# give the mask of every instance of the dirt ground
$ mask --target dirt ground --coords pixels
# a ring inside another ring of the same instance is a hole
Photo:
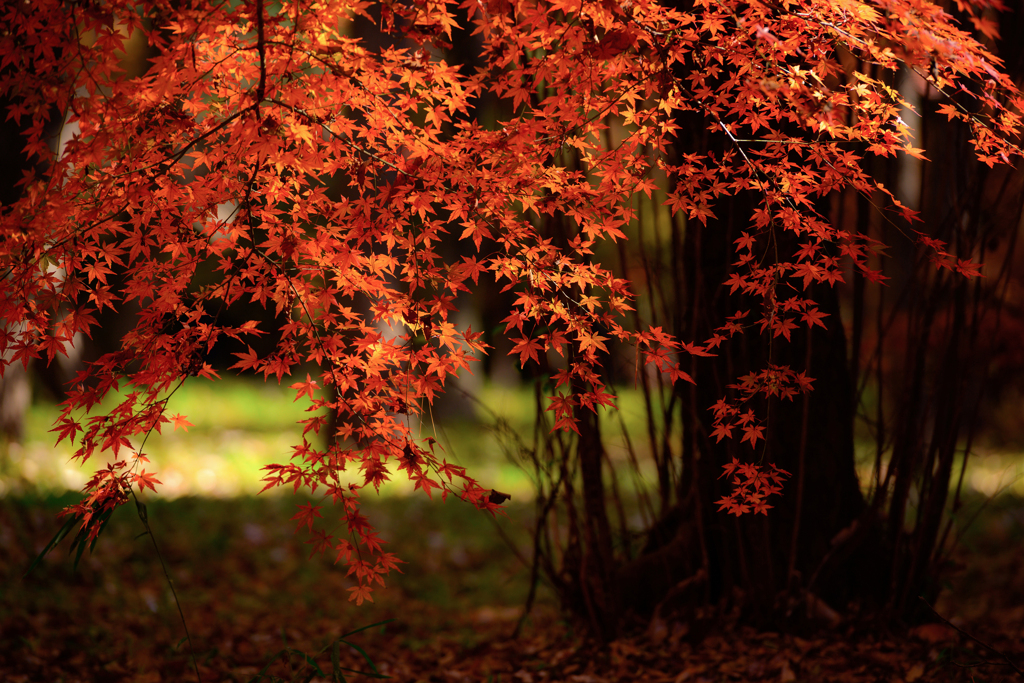
[[[886,632],[847,613],[835,626],[813,623],[798,634],[758,632],[738,624],[731,614],[719,615],[698,632],[685,624],[657,623],[603,647],[587,641],[581,631],[559,614],[552,599],[544,593],[515,640],[511,637],[522,612],[528,571],[488,525],[468,522],[458,509],[450,519],[432,520],[417,506],[375,511],[384,533],[396,539],[393,549],[409,561],[404,573],[360,608],[345,600],[351,583],[330,561],[310,560],[277,502],[188,500],[151,506],[150,516],[175,582],[203,682],[253,680],[276,654],[263,679],[330,681],[336,664],[347,681],[370,680],[351,671],[371,671],[364,653],[380,673],[396,681],[612,682],[813,681],[1024,681],[999,654],[964,635],[970,633],[1024,668],[1024,504],[1015,500],[988,510],[982,528],[965,537],[955,558],[961,565],[936,607],[954,626],[939,622]],[[21,575],[59,526],[53,516],[61,501],[0,498],[0,680],[8,682],[136,681],[147,683],[196,680],[180,615],[147,537],[139,538],[129,511],[115,521],[75,572],[64,546],[27,577]],[[331,642],[358,628],[390,620],[350,636],[332,652]]]

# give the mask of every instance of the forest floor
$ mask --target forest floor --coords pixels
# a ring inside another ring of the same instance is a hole
[[[309,548],[293,536],[293,498],[262,498],[153,500],[147,513],[175,582],[203,682],[252,681],[282,649],[290,652],[273,660],[266,672],[283,680],[332,680],[332,641],[363,626],[388,621],[350,636],[338,649],[337,665],[369,672],[360,648],[381,673],[396,681],[486,681],[511,683],[633,681],[984,681],[1021,680],[998,656],[946,624],[936,623],[886,633],[847,616],[834,627],[812,625],[795,635],[753,631],[724,614],[699,637],[672,623],[624,637],[602,647],[585,639],[581,630],[559,615],[551,596],[542,590],[517,639],[511,637],[523,610],[530,572],[519,557],[528,558],[528,506],[509,506],[509,518],[496,524],[460,502],[435,503],[399,497],[367,505],[368,516],[408,564],[360,608],[347,601],[349,579],[327,559],[307,559]],[[196,679],[180,616],[151,545],[131,504],[118,511],[93,551],[73,570],[65,542],[26,578],[22,574],[58,528],[55,511],[75,498],[0,496],[0,682],[187,681]],[[1024,666],[1024,500],[1005,497],[988,506],[962,544],[956,559],[963,564],[936,607],[955,625],[1011,657],[1018,668]],[[344,672],[348,681],[369,681],[367,676]]]

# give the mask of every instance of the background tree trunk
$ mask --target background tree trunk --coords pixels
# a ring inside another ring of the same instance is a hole
[[[681,497],[684,513],[690,520],[701,520],[711,601],[717,601],[741,590],[747,604],[766,617],[780,592],[789,589],[812,589],[828,602],[844,603],[849,597],[877,591],[864,566],[824,566],[837,536],[866,509],[855,470],[853,440],[854,397],[847,358],[846,341],[835,290],[817,285],[811,295],[827,315],[827,329],[795,330],[792,342],[750,333],[726,341],[715,358],[695,358],[690,369],[696,385],[677,384],[683,408],[683,437],[691,447],[683,449],[684,469],[691,471],[689,488]],[[691,305],[689,320],[679,330],[681,339],[709,339],[718,324],[744,306],[721,285],[729,276],[730,250],[741,229],[750,229],[741,201],[722,208],[726,218],[703,226],[691,222],[686,228],[684,265]],[[815,378],[813,392],[791,401],[775,400],[757,407],[767,416],[766,440],[755,451],[737,439],[711,439],[712,415],[707,408],[730,393],[727,388],[737,377],[763,369],[768,362],[788,365]],[[721,478],[722,466],[734,457],[744,461],[772,463],[793,474],[768,515],[729,516],[714,503],[731,492],[731,483]],[[860,553],[863,565],[882,561],[880,556]]]

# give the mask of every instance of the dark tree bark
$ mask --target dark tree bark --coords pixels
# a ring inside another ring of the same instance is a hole
[[[844,332],[835,290],[819,285],[810,294],[826,314],[827,329],[795,330],[791,343],[782,338],[770,339],[752,332],[727,341],[716,358],[696,358],[692,366],[696,386],[677,386],[683,406],[683,434],[689,436],[690,447],[684,450],[684,467],[691,472],[691,487],[682,498],[683,512],[701,523],[712,602],[741,590],[747,604],[766,617],[780,592],[790,589],[812,590],[828,602],[844,603],[852,596],[875,592],[864,567],[826,562],[834,552],[833,540],[866,509],[855,471],[853,433],[854,404]],[[730,247],[741,229],[749,229],[742,199],[723,209],[724,219],[704,226],[692,223],[687,228],[683,268],[690,296],[690,324],[681,326],[681,339],[708,339],[719,322],[744,306],[721,285],[728,277]],[[767,418],[766,441],[755,451],[736,440],[716,441],[710,437],[713,419],[708,407],[730,393],[726,386],[745,374],[763,369],[769,361],[804,371],[815,380],[813,393],[787,401],[774,400],[757,406]],[[767,516],[745,515],[737,519],[718,509],[714,502],[731,491],[729,482],[720,478],[722,466],[735,456],[744,461],[772,463],[793,474]]]

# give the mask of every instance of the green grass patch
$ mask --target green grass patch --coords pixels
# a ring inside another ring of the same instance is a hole
[[[295,392],[286,385],[228,376],[216,382],[192,379],[171,396],[167,412],[183,414],[194,425],[184,432],[166,424],[162,434],[151,434],[144,448],[161,483],[157,494],[163,497],[201,496],[227,498],[257,494],[263,487],[263,466],[289,461],[303,431],[299,421],[308,416],[306,401],[295,401]],[[474,398],[456,405],[440,405],[409,424],[415,436],[436,438],[444,458],[463,466],[484,486],[511,493],[515,502],[531,499],[535,489],[529,467],[524,467],[511,434],[531,449],[539,436],[534,429],[535,395],[531,386],[508,387],[485,383]],[[25,438],[22,444],[0,444],[0,494],[34,491],[57,494],[67,490],[80,490],[96,467],[105,465],[105,461],[81,465],[71,459],[75,449],[67,442],[55,445],[55,435],[49,431],[59,411],[51,404],[36,402],[27,416]],[[643,394],[631,386],[617,389],[618,411],[603,410],[601,424],[609,459],[622,472],[631,471],[631,448],[641,470],[619,479],[625,495],[635,495],[637,489],[652,491],[656,481],[650,456]],[[992,495],[1001,491],[1024,496],[1024,465],[1018,453],[990,453],[973,458],[965,479],[965,489]],[[865,489],[870,485],[873,451],[865,441],[857,447],[857,470]],[[397,475],[380,492],[382,496],[404,496],[412,493],[412,484]],[[118,398],[112,397],[96,411],[111,408]],[[509,427],[503,432],[492,428],[498,419]],[[352,471],[352,481],[358,481],[358,471]]]
[[[298,422],[308,416],[306,401],[295,401],[295,392],[285,386],[244,378],[226,377],[216,382],[193,380],[185,383],[169,400],[167,414],[183,414],[193,426],[186,431],[165,424],[161,434],[150,434],[144,448],[161,483],[157,495],[173,498],[191,495],[226,498],[257,494],[263,487],[264,465],[287,462],[301,439],[302,427]],[[457,412],[441,406],[409,424],[415,436],[435,438],[448,460],[463,466],[486,487],[511,493],[516,501],[529,500],[535,490],[528,474],[510,454],[516,450],[504,435],[492,428],[497,418],[502,420],[530,447],[534,442],[535,399],[531,386],[509,388],[486,384],[466,409]],[[58,494],[66,490],[80,490],[100,462],[99,457],[84,466],[73,460],[74,447],[66,441],[56,445],[56,435],[49,431],[58,414],[57,406],[39,401],[32,406],[25,423],[25,438],[21,444],[0,444],[0,494],[33,491]],[[626,464],[628,452],[623,426],[628,429],[641,462],[645,462],[646,440],[642,396],[636,389],[623,389],[618,396],[619,411],[604,410],[602,424],[611,461]],[[412,493],[412,484],[397,476],[380,490],[383,496],[402,496]],[[92,412],[96,415],[117,405],[118,397],[112,396]]]

